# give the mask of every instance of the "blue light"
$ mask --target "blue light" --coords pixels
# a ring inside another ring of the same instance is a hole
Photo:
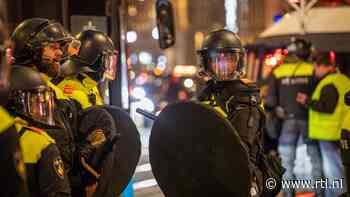
[[[283,17],[284,16],[280,13],[279,13],[275,15],[274,16],[274,20],[272,20],[276,23],[280,21]]]

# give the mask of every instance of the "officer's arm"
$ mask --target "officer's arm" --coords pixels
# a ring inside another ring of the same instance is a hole
[[[339,96],[338,92],[336,88],[333,84],[328,84],[330,85],[327,85],[322,88],[319,100],[311,100],[309,104],[308,105],[310,108],[316,111],[324,113],[329,113],[329,114],[333,113],[337,105],[338,100]]]
[[[40,159],[38,163],[38,179],[40,191],[41,196],[52,197],[70,197],[70,189],[68,180],[58,148],[55,144],[50,144],[46,149],[42,151]]]
[[[94,151],[100,147],[109,140],[112,133],[116,133],[116,127],[115,122],[113,118],[105,109],[98,107],[94,107],[87,110],[86,111],[81,118],[81,120],[78,131],[80,135],[83,139],[81,146],[80,144],[81,153],[84,158],[88,159]]]
[[[261,143],[259,140],[259,136],[261,136],[259,129],[261,125],[260,124],[261,115],[257,108],[255,107],[251,107],[247,106],[247,107],[242,108],[239,110],[235,111],[235,115],[230,119],[231,124],[232,124],[239,134],[239,135],[244,143],[248,148],[250,153],[250,159],[254,161],[251,162],[256,162],[255,160],[257,157],[256,153],[259,153],[255,150],[252,150],[252,147],[259,147],[254,143]]]
[[[272,111],[274,107],[276,107],[278,104],[278,85],[277,80],[278,80],[273,73],[271,73],[268,79],[268,92],[265,101],[265,105],[264,105],[266,110],[268,111]]]
[[[17,196],[21,197],[29,196],[25,181],[24,166],[23,160],[22,160],[20,148],[18,138],[18,134],[14,126],[12,126],[0,132],[0,160],[1,164],[0,177],[0,184],[2,188],[0,191],[0,196],[5,197],[10,197]]]

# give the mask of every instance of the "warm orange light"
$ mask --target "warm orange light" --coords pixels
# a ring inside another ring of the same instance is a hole
[[[179,77],[191,76],[195,75],[197,71],[197,67],[193,65],[179,65],[175,66],[173,73],[174,76]]]
[[[156,67],[153,71],[156,76],[160,76],[162,74],[162,70],[160,68]]]

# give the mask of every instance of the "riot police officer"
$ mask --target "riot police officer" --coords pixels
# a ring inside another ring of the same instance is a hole
[[[252,179],[251,182],[251,196],[259,196],[278,193],[280,188],[278,184],[275,190],[269,190],[264,187],[264,182],[268,177],[267,172],[269,168],[264,161],[267,157],[264,156],[262,150],[262,133],[264,125],[264,114],[260,105],[259,90],[254,83],[241,79],[243,72],[244,62],[243,60],[245,52],[241,42],[237,34],[227,30],[218,30],[210,33],[204,40],[201,48],[198,52],[200,60],[201,74],[206,76],[210,79],[204,89],[199,95],[198,99],[209,104],[217,109],[222,115],[228,119],[237,131],[249,156],[249,166]],[[281,175],[276,170],[276,180],[281,180]]]
[[[83,181],[83,185],[87,186],[89,193],[94,192],[94,188],[97,182],[106,179],[103,177],[99,178],[102,166],[102,161],[108,155],[114,154],[112,149],[107,147],[112,147],[113,141],[117,139],[118,132],[121,131],[116,129],[116,118],[111,111],[115,111],[108,106],[104,106],[104,100],[101,92],[104,92],[103,88],[107,84],[108,80],[113,80],[115,77],[116,62],[117,56],[113,42],[107,35],[100,31],[94,30],[86,30],[79,33],[68,49],[69,53],[69,60],[63,64],[61,76],[57,78],[53,81],[63,92],[66,96],[80,104],[81,111],[79,121],[79,126],[77,130],[79,134],[78,145],[78,152],[85,170],[91,171],[87,173],[83,172]],[[98,143],[91,140],[93,139],[101,139]],[[134,155],[133,151],[130,151],[130,155]],[[125,134],[124,138],[129,135],[131,134]],[[89,169],[85,165],[90,165]],[[130,170],[134,167],[130,165]],[[122,123],[118,122],[119,127]],[[104,154],[98,154],[104,151]],[[101,195],[108,195],[106,194],[98,194]]]
[[[15,125],[19,135],[19,139],[23,150],[23,158],[26,168],[28,183],[28,188],[31,196],[70,196],[70,191],[68,179],[65,170],[60,154],[54,139],[47,134],[46,129],[59,126],[55,124],[53,111],[55,106],[54,99],[54,93],[45,83],[40,73],[30,68],[18,66],[13,66],[11,76],[10,94],[7,109],[16,116]]]
[[[66,49],[66,45],[71,41],[70,37],[59,23],[42,18],[32,18],[24,21],[16,27],[11,36],[14,48],[13,46],[14,65],[33,68],[39,71],[48,87],[52,88],[54,90],[55,102],[56,106],[54,113],[54,120],[57,127],[51,127],[46,129],[46,132],[53,138],[54,138],[60,151],[67,173],[71,177],[71,173],[74,163],[74,153],[75,149],[73,128],[75,120],[77,116],[77,111],[74,103],[64,96],[63,92],[50,81],[59,74],[60,62]]]
[[[100,31],[94,30],[86,30],[81,32],[76,36],[76,40],[80,43],[80,46],[76,47],[76,51],[70,56],[68,61],[63,65],[62,72],[63,78],[56,80],[56,84],[62,89],[66,96],[79,102],[83,109],[95,105],[103,105],[104,101],[101,93],[102,91],[100,86],[105,84],[106,81],[115,79],[117,56],[113,42],[107,35]]]

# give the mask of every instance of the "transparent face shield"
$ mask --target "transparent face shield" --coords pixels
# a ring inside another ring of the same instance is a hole
[[[208,58],[207,56],[206,65],[208,66],[208,70],[217,80],[222,81],[235,79],[239,73],[238,66],[240,59],[240,54],[236,52],[219,52],[213,51],[215,52],[210,52]]]
[[[34,90],[28,91],[22,91],[20,94],[22,105],[24,108],[24,113],[35,120],[45,124],[53,126],[55,125],[54,116],[54,92],[49,88],[42,86]]]
[[[102,57],[102,61],[101,63],[104,70],[103,77],[109,80],[114,80],[116,77],[117,61],[118,55],[117,51],[113,51],[113,52],[104,53]]]

